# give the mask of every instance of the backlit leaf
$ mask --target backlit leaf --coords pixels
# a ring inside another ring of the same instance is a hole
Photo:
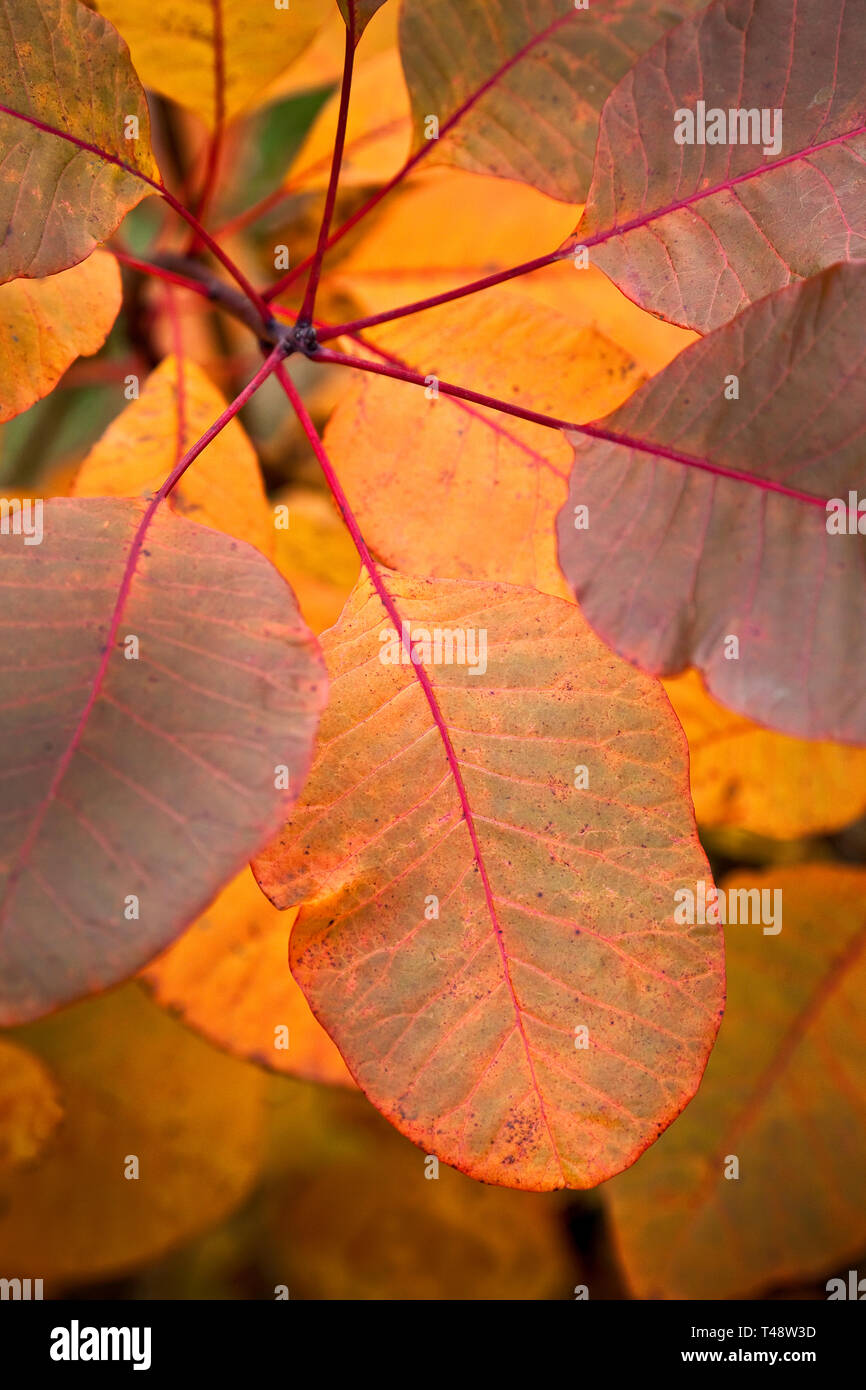
[[[866,373],[860,348],[866,304],[866,265],[852,262],[771,295],[708,337],[692,345],[600,425],[629,444],[574,435],[575,455],[569,498],[558,519],[560,561],[590,622],[620,653],[653,673],[674,674],[693,664],[703,672],[709,692],[725,706],[785,734],[866,743],[866,697],[861,676],[866,654],[866,593],[862,584],[866,539],[849,525],[849,492],[862,483],[862,452],[866,415]],[[845,514],[846,534],[833,534],[825,502],[837,498]],[[588,526],[575,530],[576,507],[588,507]],[[738,382],[738,399],[725,394],[732,377]],[[675,461],[678,454],[704,467]],[[752,481],[728,476],[745,471]]]
[[[63,1125],[38,1162],[0,1182],[0,1268],[46,1279],[45,1297],[58,1293],[58,1283],[116,1275],[157,1256],[215,1222],[243,1201],[256,1176],[262,1153],[265,1077],[254,1068],[222,1055],[149,1002],[137,985],[130,985],[16,1033],[55,1075],[65,1114]],[[129,1159],[138,1159],[138,1175],[133,1177]]]
[[[535,592],[494,585],[410,579],[385,576],[405,623],[465,643],[463,664],[437,664],[429,669],[454,752],[451,764],[412,665],[383,662],[390,624],[368,583],[359,583],[337,627],[323,637],[333,686],[312,771],[292,820],[254,866],[260,884],[279,907],[304,902],[292,935],[292,970],[363,1090],[403,1134],[452,1165],[486,1181],[532,1189],[592,1186],[629,1164],[679,1112],[697,1086],[723,1004],[719,929],[674,927],[674,890],[709,874],[695,834],[682,736],[660,687],[620,661],[595,639],[574,606]],[[587,1028],[588,1047],[576,1046],[579,1028]]]
[[[276,831],[309,758],[325,680],[314,640],[298,615],[292,593],[269,563],[250,547],[159,508],[144,531],[145,504],[115,500],[52,499],[44,504],[42,544],[29,546],[22,535],[2,539],[4,720],[2,729],[3,803],[0,833],[0,1022],[20,1022],[127,977],[156,954],[205,908],[223,883]]]
[[[706,333],[771,291],[842,260],[866,254],[866,113],[863,99],[866,35],[860,7],[841,0],[799,5],[789,0],[719,0],[672,31],[626,75],[603,111],[591,191],[574,241],[591,246],[590,257],[641,305],[673,321]],[[695,143],[677,143],[678,112],[696,113],[699,101],[725,119],[721,143]],[[756,139],[754,127],[736,118],[736,142],[731,142],[731,111],[766,115],[766,132]]]
[[[608,94],[634,63],[635,59],[694,6],[697,0],[670,0],[649,6],[645,0],[593,0],[587,8],[577,9],[573,0],[532,0],[531,4],[492,0],[404,0],[400,12],[400,48],[411,96],[417,149],[425,148],[431,138],[429,117],[438,119],[441,141],[427,158],[526,182],[564,202],[582,202],[589,185],[600,111]]]
[[[356,60],[340,179],[341,189],[385,182],[396,174],[405,161],[410,137],[410,120],[407,91],[396,49],[387,49],[366,61]],[[328,186],[340,99],[339,91],[335,91],[316,119],[288,175],[287,182],[292,187],[314,188]]]
[[[0,286],[0,422],[8,421],[48,394],[76,357],[94,354],[103,344],[121,307],[121,282],[116,260],[105,252],[95,252],[83,262],[57,274],[36,280],[18,279]]]
[[[330,0],[294,0],[285,8],[277,8],[271,0],[201,0],[94,0],[99,11],[115,25],[129,45],[133,63],[144,84],[197,113],[208,126],[216,124],[221,111],[228,120],[253,103],[263,87],[275,79],[304,51],[330,13]]]
[[[150,148],[147,103],[124,44],[106,21],[76,0],[0,0],[0,119],[0,224],[5,228],[0,248],[0,280],[51,275],[78,263],[116,229],[126,212],[152,191],[138,174],[157,181],[159,174]],[[95,147],[104,157],[73,141]]]
[[[604,1190],[612,1206],[617,1244],[637,1297],[721,1299],[753,1296],[803,1278],[819,1278],[862,1250],[866,1237],[862,1192],[866,1147],[866,1096],[862,1082],[866,1051],[861,1019],[866,976],[864,909],[866,871],[815,864],[726,879],[724,890],[782,892],[782,930],[766,936],[760,925],[737,923],[726,928],[729,993],[725,1018],[697,1098],[654,1148]],[[739,1160],[739,1177],[726,1177],[731,1156]]]
[[[197,441],[225,409],[225,400],[197,363],[185,358],[182,366],[179,413],[178,361],[168,356],[148,377],[138,399],[130,402],[88,454],[75,479],[71,493],[79,497],[152,497],[181,455]],[[274,549],[273,514],[267,502],[256,454],[240,422],[233,418],[186,473],[168,500],[168,506],[183,516],[246,541],[270,557]]]
[[[429,400],[424,388],[359,373],[330,419],[325,440],[370,545],[389,564],[443,577],[490,578],[529,585],[562,596],[568,593],[557,564],[549,526],[565,495],[569,450],[561,433],[443,396]],[[509,289],[495,289],[476,299],[455,302],[410,321],[400,321],[375,329],[375,341],[419,371],[502,396],[532,410],[590,418],[602,403],[622,401],[641,379],[629,356],[591,328],[573,328],[567,319]]]
[[[351,294],[367,316],[433,296],[537,257],[539,250],[560,243],[564,228],[574,222],[571,209],[526,185],[453,169],[437,168],[420,171],[402,192],[389,197],[369,231],[334,269],[329,282]],[[559,311],[574,328],[592,326],[621,347],[646,371],[656,372],[696,335],[651,316],[629,301],[598,268],[590,264],[577,269],[570,260],[552,263],[514,282],[514,289],[522,296]],[[358,161],[364,169],[386,148],[384,141],[358,147]],[[479,305],[492,305],[496,290],[487,290]],[[379,340],[381,328],[369,333]],[[484,357],[494,345],[487,342]]]

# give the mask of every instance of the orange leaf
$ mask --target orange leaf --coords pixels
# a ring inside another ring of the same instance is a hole
[[[174,1011],[213,1042],[246,1059],[259,1062],[272,1069],[309,1080],[353,1085],[339,1052],[314,1017],[288,966],[288,938],[295,914],[278,912],[262,894],[247,868],[222,893],[180,940],[145,970],[143,977],[152,988],[157,1002]]]
[[[5,1039],[0,1039],[0,1183],[19,1165],[30,1163],[43,1149],[58,1125],[62,1115],[54,1080],[38,1058],[28,1051]]]
[[[410,126],[408,99],[398,54],[395,49],[387,49],[362,62],[356,60],[344,153],[340,174],[340,188],[387,182],[401,167],[408,153]],[[287,186],[313,189],[326,186],[329,179],[340,98],[337,91],[323,107],[312,127],[286,179]]]
[[[32,280],[18,279],[0,286],[0,422],[8,421],[50,393],[68,367],[79,356],[94,354],[103,344],[121,307],[121,282],[116,260],[105,252],[95,252],[80,264],[52,276]]]
[[[76,497],[150,497],[155,493],[181,455],[195,443],[226,408],[224,398],[197,364],[185,358],[182,368],[181,406],[182,430],[179,423],[178,361],[169,356],[150,375],[139,398],[129,403],[86,457],[71,489]],[[190,519],[245,540],[270,557],[274,549],[273,517],[266,499],[256,454],[241,424],[233,418],[189,469],[167,501],[170,508]]]
[[[575,607],[537,593],[495,585],[415,580],[389,574],[385,578],[405,621],[459,642],[486,641],[484,661],[435,665],[435,689],[453,747],[451,764],[411,664],[392,664],[393,635],[368,582],[359,583],[337,627],[323,637],[333,683],[315,764],[293,819],[253,868],[278,907],[304,901],[292,938],[292,970],[363,1090],[400,1130],[445,1161],[483,1180],[532,1189],[592,1186],[634,1161],[694,1094],[717,1028],[723,994],[720,931],[712,927],[678,928],[673,921],[675,887],[710,878],[688,800],[684,741],[660,685],[618,660],[594,637]]]
[[[576,211],[528,186],[482,175],[438,168],[423,170],[402,192],[389,199],[370,230],[335,269],[330,280],[336,288],[352,294],[366,317],[424,299],[536,258],[560,243],[563,229],[575,218]],[[568,317],[572,328],[593,326],[624,349],[645,372],[655,373],[698,335],[653,317],[628,300],[600,270],[591,265],[577,269],[570,259],[546,266],[512,282],[517,292]],[[495,291],[484,291],[478,303],[493,304]],[[383,330],[374,329],[369,335],[376,340]],[[378,148],[370,147],[371,164]]]

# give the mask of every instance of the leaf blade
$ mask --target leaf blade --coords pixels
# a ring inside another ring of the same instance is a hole
[[[730,323],[687,349],[599,426],[615,440],[574,435],[575,459],[568,500],[557,518],[560,563],[590,622],[619,652],[654,673],[673,675],[691,664],[701,670],[710,693],[728,708],[792,736],[866,742],[866,701],[859,678],[863,621],[853,621],[842,662],[834,643],[841,615],[863,614],[861,534],[829,534],[826,502],[858,488],[866,385],[859,345],[866,294],[866,266],[852,261],[782,290],[745,310]],[[728,373],[740,380],[740,402],[724,398]],[[589,527],[575,530],[575,506],[589,506]],[[729,476],[745,466],[752,484]],[[696,469],[677,461],[677,454],[697,460]],[[788,487],[812,501],[787,496]]]
[[[45,504],[47,530],[39,548],[4,549],[3,581],[15,594],[3,624],[9,713],[3,732],[2,899],[0,905],[1,1019],[18,1023],[133,973],[204,909],[221,884],[272,834],[288,795],[276,788],[275,765],[286,764],[293,780],[305,770],[324,690],[316,643],[299,619],[291,592],[259,552],[162,509],[141,532],[145,503],[54,499]],[[123,659],[129,635],[140,639],[139,659]],[[193,604],[188,616],[177,593]]]
[[[610,97],[603,112],[593,179],[585,211],[570,244],[588,244],[593,260],[640,306],[684,326],[708,333],[769,292],[866,252],[866,144],[861,77],[866,55],[866,31],[858,15],[841,0],[820,8],[791,6],[787,0],[718,0],[671,32],[630,71]],[[781,153],[765,156],[763,144],[675,144],[676,113],[694,109],[699,98],[711,110],[782,111]]]
[[[516,6],[508,0],[478,0],[469,8],[459,0],[404,0],[400,14],[400,47],[412,99],[416,151],[428,146],[427,117],[437,116],[441,139],[428,159],[456,164],[470,171],[528,182],[550,196],[566,202],[582,202],[589,185],[599,117],[605,98],[638,55],[655,42],[667,27],[692,8],[697,0],[675,0],[660,10],[629,0],[577,10],[572,0],[533,0],[532,6]]]
[[[83,260],[151,190],[145,181],[159,181],[159,172],[150,149],[148,106],[125,45],[110,25],[76,0],[35,0],[31,3],[3,0],[0,11],[0,152],[3,173],[0,179],[0,220],[9,228],[0,247],[0,282],[20,276],[39,277],[55,274]],[[128,116],[138,121],[138,138],[126,140],[123,125]],[[16,215],[20,204],[27,215]]]
[[[296,815],[253,870],[276,905],[305,901],[292,936],[292,967],[316,1014],[339,1046],[357,1083],[400,1130],[450,1163],[483,1180],[532,1189],[592,1185],[628,1163],[682,1107],[697,1084],[718,1019],[723,989],[717,933],[664,937],[656,967],[639,944],[631,961],[615,940],[632,917],[659,924],[674,911],[666,879],[708,873],[693,831],[681,734],[659,692],[593,641],[574,606],[528,591],[452,581],[412,581],[389,573],[386,581],[400,612],[416,627],[435,616],[449,630],[473,620],[490,628],[491,674],[475,682],[462,667],[436,666],[435,686],[471,807],[467,817],[414,671],[381,662],[383,622],[369,584],[359,584],[338,626],[324,640],[332,674],[332,695],[315,765]],[[603,849],[626,831],[633,812],[642,831],[622,875]],[[567,789],[584,739],[595,775],[591,804]],[[628,980],[614,1006],[602,981],[614,962]],[[573,1029],[591,1022],[599,1050],[577,1051]],[[580,665],[597,697],[580,698],[568,673]],[[622,716],[622,744],[603,752],[606,743]],[[439,898],[439,918],[423,917],[429,893]],[[615,804],[624,776],[630,779],[627,807]]]

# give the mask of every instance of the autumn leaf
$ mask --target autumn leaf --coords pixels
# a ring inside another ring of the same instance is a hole
[[[3,623],[6,721],[3,730],[4,788],[8,807],[0,832],[0,1018],[5,1025],[26,1020],[127,977],[168,944],[276,829],[307,762],[325,687],[315,640],[300,620],[290,591],[263,556],[242,544],[158,508],[150,520],[143,502],[53,499],[45,503],[40,545],[19,544],[4,553],[3,580],[8,596]]]
[[[274,1070],[313,1081],[345,1085],[353,1084],[338,1050],[312,1014],[302,992],[288,969],[288,937],[294,915],[281,913],[265,899],[247,868],[226,888],[191,928],[144,972],[144,981],[152,987],[155,999],[213,1042],[244,1059],[256,1061]]]
[[[103,345],[121,307],[121,281],[115,259],[103,252],[95,252],[83,262],[57,274],[36,280],[16,279],[0,287],[0,422],[8,421],[50,393],[76,357],[92,355]]]
[[[532,259],[545,246],[558,244],[574,216],[571,209],[526,185],[453,169],[424,169],[382,209],[370,231],[341,259],[329,276],[329,286],[352,295],[365,316],[374,316],[452,289]],[[567,317],[572,328],[591,326],[624,349],[644,371],[657,372],[697,335],[651,317],[631,303],[601,271],[590,264],[578,271],[570,260],[551,263],[514,283],[516,292]],[[489,289],[479,302],[482,309],[497,292]],[[487,339],[478,359],[485,358],[493,345]],[[379,148],[374,144],[369,151],[371,162]],[[382,340],[380,330],[371,336]]]
[[[64,1124],[37,1162],[0,1182],[0,1267],[22,1276],[44,1278],[48,1297],[59,1284],[121,1274],[212,1225],[245,1198],[257,1174],[263,1147],[265,1077],[255,1069],[220,1054],[148,1001],[134,984],[15,1033],[53,1074],[64,1109]]]
[[[866,266],[852,262],[773,294],[690,348],[589,433],[570,435],[576,450],[569,497],[558,518],[560,562],[590,622],[616,650],[653,673],[674,674],[691,665],[701,670],[710,693],[728,708],[791,736],[866,743],[866,700],[858,675],[864,659],[863,537],[856,529],[834,534],[826,503],[837,498],[847,517],[849,494],[861,482],[865,378],[858,348],[866,305]]]
[[[302,54],[330,13],[330,0],[291,0],[290,6],[277,8],[272,2],[251,7],[249,0],[222,0],[216,5],[210,0],[95,0],[96,7],[119,31],[129,45],[133,63],[144,84],[193,111],[211,128],[238,115],[246,107],[254,103],[263,86],[275,79]]]
[[[582,202],[588,188],[601,108],[609,92],[635,61],[672,24],[694,7],[698,0],[674,0],[650,7],[638,0],[619,0],[578,10],[573,0],[536,0],[530,5],[494,0],[404,0],[400,12],[400,49],[412,100],[416,150],[429,149],[428,159],[526,182],[563,202]],[[438,122],[435,135],[430,124],[432,117]]]
[[[783,840],[836,831],[866,814],[866,750],[824,741],[805,741],[770,731],[722,707],[707,694],[696,671],[663,683],[689,742],[691,791],[699,824],[708,827],[739,827],[751,833]]]
[[[53,1135],[62,1116],[54,1080],[42,1062],[30,1052],[5,1039],[0,1039],[0,1185],[16,1168],[33,1162]]]
[[[304,902],[292,934],[292,971],[364,1092],[403,1133],[448,1163],[487,1181],[533,1189],[592,1186],[630,1163],[680,1111],[697,1086],[722,1008],[722,967],[717,929],[674,929],[674,888],[710,876],[691,819],[683,739],[660,687],[619,661],[595,640],[573,605],[507,586],[406,579],[390,573],[385,580],[402,616],[421,641],[424,630],[464,638],[464,663],[486,650],[473,676],[466,665],[437,664],[434,687],[443,725],[437,726],[412,666],[382,661],[396,639],[368,582],[360,583],[336,628],[323,637],[333,687],[315,763],[295,816],[253,867],[261,886],[278,907]]]
[[[818,5],[797,5],[788,0],[718,0],[671,32],[627,73],[604,107],[587,207],[572,240],[591,249],[591,258],[642,306],[676,322],[707,333],[771,291],[866,252],[866,128],[862,93],[866,35],[858,8],[837,0]],[[751,111],[764,123],[756,137]]]
[[[276,496],[274,501],[275,519],[286,508],[287,526],[276,526],[274,563],[295,593],[302,616],[312,631],[318,635],[336,623],[358,578],[359,564],[357,553],[328,496],[311,488],[297,486],[287,489]]]
[[[305,51],[286,72],[262,89],[256,105],[262,105],[325,87],[339,85],[342,71],[345,45],[345,25],[336,5],[328,5],[330,17],[326,19]],[[364,33],[364,43],[355,54],[355,77],[362,73],[367,62],[378,55],[396,48],[398,6],[394,4],[386,6],[376,15],[376,22]],[[327,163],[331,163],[331,152],[329,148]]]
[[[722,884],[724,892],[781,893],[781,931],[767,936],[760,926],[740,923],[726,927],[729,994],[726,1016],[697,1098],[654,1148],[604,1190],[613,1214],[617,1245],[638,1298],[749,1298],[801,1278],[817,1278],[858,1253],[866,1240],[862,1195],[866,1117],[861,1083],[864,1046],[859,1020],[865,982],[863,905],[866,874],[862,869],[809,865],[731,877]]]
[[[372,548],[386,563],[440,577],[502,579],[562,596],[568,594],[556,558],[550,526],[565,493],[570,451],[561,433],[435,394],[436,376],[467,383],[479,391],[501,391],[514,401],[537,410],[591,417],[603,403],[621,402],[641,379],[631,359],[592,328],[573,328],[567,319],[506,288],[485,297],[442,307],[417,320],[376,329],[376,344],[428,375],[428,390],[365,375],[352,384],[329,421],[324,438]],[[549,346],[543,355],[535,347],[542,340]],[[445,514],[447,527],[432,521]]]
[[[75,479],[71,493],[78,497],[151,497],[179,459],[225,410],[225,400],[200,367],[186,357],[180,368],[175,356],[167,356],[146,380],[140,396],[129,403],[88,454]],[[240,422],[233,418],[192,468],[186,472],[168,500],[168,507],[187,518],[244,540],[270,557],[274,550],[273,515],[266,498],[257,456]]]
[[[75,0],[0,0],[0,223],[6,228],[0,247],[0,282],[19,276],[44,277],[77,264],[114,231],[125,214],[152,190],[147,184],[160,178],[150,147],[147,103],[123,42],[105,20]]]

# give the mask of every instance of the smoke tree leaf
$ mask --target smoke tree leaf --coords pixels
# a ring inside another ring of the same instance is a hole
[[[526,1189],[592,1186],[629,1164],[681,1110],[696,1088],[717,1028],[724,994],[719,928],[674,926],[675,888],[710,876],[694,827],[683,737],[660,686],[620,661],[595,639],[573,605],[528,590],[471,582],[415,580],[388,573],[385,578],[404,621],[429,635],[464,637],[464,664],[435,664],[430,674],[452,744],[451,764],[412,665],[381,660],[394,633],[368,581],[359,582],[338,625],[323,637],[333,687],[315,761],[296,813],[253,867],[260,884],[278,907],[303,902],[290,943],[293,973],[367,1096],[407,1137],[473,1177]]]
[[[717,0],[671,32],[629,71],[604,106],[588,203],[572,242],[589,246],[591,258],[638,304],[677,323],[707,333],[765,294],[837,262],[866,254],[866,128],[862,76],[866,60],[866,33],[859,8],[840,0],[798,6],[789,0]],[[676,143],[675,130],[690,133],[680,112],[698,114],[698,102],[724,115],[723,143],[696,143]],[[737,143],[731,143],[731,111],[765,113],[771,141],[741,141],[740,117],[736,126]],[[781,122],[771,138],[777,110]]]
[[[860,1251],[866,1239],[861,1180],[866,1156],[866,1097],[863,1092],[864,1040],[860,1022],[866,970],[863,903],[866,871],[831,865],[807,865],[727,878],[724,891],[781,893],[781,931],[766,935],[760,925],[739,922],[726,928],[729,1006],[698,1095],[683,1115],[633,1169],[606,1187],[618,1247],[637,1297],[718,1299],[752,1297],[798,1279],[820,1277]],[[738,1159],[738,1177],[725,1177],[732,1157]]]
[[[551,522],[566,495],[570,451],[561,433],[443,396],[429,400],[424,389],[361,373],[337,404],[324,438],[369,542],[387,564],[433,576],[500,579],[564,596],[569,592],[557,565]],[[629,356],[591,327],[573,327],[567,318],[506,288],[376,329],[376,343],[416,368],[485,392],[502,393],[522,407],[587,419],[623,400],[642,378]],[[411,471],[405,468],[407,439],[424,438]],[[431,515],[447,514],[448,526],[431,526]],[[549,344],[544,355],[535,350],[540,340]]]
[[[129,46],[135,68],[144,84],[197,114],[211,129],[223,119],[230,120],[255,103],[259,94],[303,53],[330,14],[330,0],[290,0],[289,6],[277,8],[271,0],[253,4],[246,0],[138,0],[95,0],[97,10],[115,25]]]
[[[33,1161],[45,1147],[56,1130],[63,1113],[58,1098],[56,1085],[49,1071],[33,1053],[3,1037],[0,1041],[0,1184],[16,1169]]]
[[[115,230],[126,213],[152,191],[142,177],[158,181],[159,175],[150,146],[147,102],[124,44],[110,24],[76,0],[0,0],[0,211],[4,232],[0,246],[0,283],[18,276],[39,277],[51,275],[78,263]],[[102,152],[85,149],[51,132],[57,130]]]
[[[670,0],[649,6],[642,0],[603,0],[578,10],[573,0],[533,0],[533,4],[494,0],[403,0],[400,13],[400,49],[411,97],[416,150],[424,149],[434,137],[438,142],[426,158],[531,184],[541,191],[566,202],[583,202],[589,185],[600,114],[606,97],[642,53],[695,6],[699,0]],[[430,117],[438,120],[438,136],[431,136]]]
[[[859,677],[866,655],[866,597],[862,581],[866,540],[849,521],[850,493],[862,483],[862,451],[866,417],[866,371],[860,346],[866,303],[866,264],[842,264],[769,296],[685,351],[599,425],[623,442],[572,435],[575,453],[569,496],[558,517],[559,560],[590,623],[618,652],[655,674],[675,674],[692,665],[702,671],[709,692],[728,708],[791,736],[866,743],[866,693]],[[832,498],[845,508],[845,533],[830,534]],[[588,527],[576,527],[576,507],[587,507]],[[738,399],[725,393],[732,377],[738,381]],[[678,454],[704,467],[675,461]]]
[[[152,958],[203,910],[219,889],[274,833],[307,766],[324,691],[324,674],[315,639],[300,619],[290,588],[254,549],[158,507],[147,526],[145,503],[119,500],[53,499],[45,503],[42,544],[27,545],[24,535],[3,537],[2,677],[5,713],[1,739],[7,811],[0,823],[0,1009],[2,1024],[27,1021],[76,998],[122,980]]]
[[[146,379],[139,397],[129,402],[85,458],[75,478],[71,492],[78,497],[153,496],[179,457],[204,434],[225,408],[225,399],[198,364],[185,358],[180,369],[177,358],[168,355]],[[225,427],[182,478],[167,500],[168,507],[190,519],[248,542],[270,557],[274,549],[274,521],[266,497],[256,454],[241,423],[235,417]]]
[[[121,282],[116,260],[105,252],[94,252],[88,259],[58,274],[35,280],[17,279],[0,286],[0,423],[13,418],[50,393],[75,358],[95,353],[104,343],[121,307]]]
[[[729,826],[781,840],[836,831],[866,814],[866,749],[826,741],[804,740],[771,731],[722,707],[708,695],[697,672],[691,671],[663,683],[688,739],[690,759],[690,785],[699,825],[710,827]]]

